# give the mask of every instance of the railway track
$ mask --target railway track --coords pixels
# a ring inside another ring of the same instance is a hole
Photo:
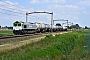
[[[17,41],[28,40],[26,39],[37,37],[44,36],[50,34],[54,34],[63,33],[61,32],[55,32],[53,33],[48,32],[44,33],[40,33],[30,34],[20,35],[8,36],[4,36],[0,37],[0,45],[2,45],[2,43],[10,42]]]
[[[29,36],[40,35],[47,34],[51,34],[47,32],[45,33],[41,33],[29,34],[20,35],[8,36],[0,36],[0,39],[5,39],[18,37]]]
[[[0,44],[7,42],[20,40],[24,40],[30,38],[41,36],[48,34],[51,34],[47,32],[45,33],[40,33],[30,34],[20,35],[8,36],[1,36],[0,39]]]

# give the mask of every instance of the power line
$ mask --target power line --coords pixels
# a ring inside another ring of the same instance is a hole
[[[2,5],[0,5],[1,6],[11,9],[16,11],[20,11],[21,13],[22,10],[15,9]],[[25,11],[25,13],[26,13],[26,12]]]
[[[5,1],[0,0],[2,1],[2,2],[10,5],[13,6],[23,9],[24,9],[26,8],[22,8],[22,7],[11,4]],[[25,15],[25,14],[13,11],[0,8],[2,10],[3,10],[16,13],[20,14]],[[2,5],[0,5],[10,9],[18,11],[22,12],[20,11],[22,10],[15,9]],[[31,16],[39,19],[41,19],[39,18],[41,17]],[[46,18],[40,18],[42,19],[48,20]],[[18,15],[13,15],[16,16]],[[26,11],[25,10],[25,12],[26,12]]]
[[[4,12],[0,12],[0,13],[4,13],[4,14],[16,16],[25,18],[25,17],[17,15],[5,13]],[[21,14],[23,13],[21,13],[20,13],[8,10],[0,8],[0,9],[5,11],[6,12],[7,11],[16,13]],[[37,17],[35,16],[30,16],[33,17],[34,17],[38,19],[42,19],[47,20],[46,18]],[[25,14],[23,14],[23,15],[24,15]],[[30,18],[30,19],[31,19],[32,18]],[[33,18],[33,19],[34,19],[35,18]]]
[[[4,12],[0,12],[0,13],[10,15],[20,17],[24,18],[26,17],[22,16],[11,14]],[[33,18],[28,18],[31,19],[35,19]],[[43,19],[45,20],[44,17]]]
[[[21,11],[25,12],[26,14],[26,11],[22,11],[25,10],[27,9],[14,5],[9,3],[5,1],[0,0],[2,1],[2,2],[10,5],[13,6],[14,6],[22,9],[24,10],[22,10],[12,8],[2,5],[0,5],[10,9],[15,10],[11,12],[22,14],[24,15],[26,15],[22,13],[16,12],[14,11],[20,11],[21,12]]]
[[[38,17],[37,16],[33,16],[29,15],[29,16],[34,17],[38,19],[41,19],[48,20],[50,19]]]
[[[1,12],[0,10],[0,13],[10,15],[20,17],[26,18],[23,16],[16,15],[5,13],[7,12]]]
[[[19,6],[14,5],[2,0],[0,0],[1,1],[7,4],[17,7],[22,9],[26,9]],[[26,10],[26,12],[27,12],[27,11]]]
[[[41,18],[42,19],[49,20],[49,19],[41,17],[33,16],[31,17],[35,17],[39,19]],[[39,15],[41,14],[36,14]],[[29,16],[31,16],[30,14]],[[45,16],[44,15],[44,17],[45,17]],[[51,18],[50,17],[50,19],[51,19]]]
[[[17,12],[16,12],[9,10],[4,9],[0,8],[2,10],[11,12],[20,14],[25,15],[25,14]]]
[[[23,13],[20,13],[8,10],[0,8],[0,10],[4,10],[6,12],[7,11],[15,13],[21,14]],[[13,14],[3,13],[5,14],[16,16],[20,17],[24,17],[23,16],[13,15]],[[41,17],[32,16],[30,17],[34,17],[38,19]],[[41,19],[45,19],[46,20],[45,18],[41,18]],[[4,12],[0,12],[1,13],[2,13]],[[24,13],[23,15],[25,15]]]
[[[25,9],[15,5],[13,5],[7,2],[5,2],[3,1],[4,3],[12,5],[12,6],[18,7],[22,9]],[[13,10],[16,10],[21,12],[20,10],[17,9],[8,8]],[[18,13],[18,12],[10,11],[10,12]],[[5,6],[4,5],[0,5],[6,7],[7,9],[8,7]],[[35,16],[32,16],[32,17],[40,18]],[[25,15],[25,14],[22,13],[19,13],[19,14],[22,14]],[[3,10],[5,10],[4,8]],[[2,1],[2,0],[1,0]],[[8,10],[9,11],[9,10]],[[26,13],[26,12],[25,13]]]
[[[8,10],[0,8],[2,10],[11,12],[21,14],[25,15],[26,14],[21,13]],[[3,13],[6,14],[15,16],[19,16],[17,15],[9,14],[7,13]],[[34,17],[40,19],[40,18],[40,17],[32,16],[30,17]],[[46,18],[41,18],[42,19],[47,20]],[[22,17],[21,15],[20,17]]]

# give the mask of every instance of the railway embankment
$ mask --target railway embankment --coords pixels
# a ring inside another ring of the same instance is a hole
[[[16,37],[16,36],[12,38],[9,38],[5,39],[5,38],[1,40],[0,41],[1,41],[0,50],[1,51],[12,49],[23,46],[24,45],[28,44],[39,41],[44,38],[46,37],[46,35],[52,34],[54,37],[57,33],[57,36],[59,34],[70,33],[68,32],[58,32],[54,33],[44,34],[32,35],[22,36]]]
[[[52,60],[64,60],[62,59],[67,60],[78,60],[78,59],[80,60],[87,59],[85,55],[83,53],[83,43],[84,35],[82,31],[77,31],[75,32],[76,31],[68,33],[66,32],[68,34],[59,34],[59,33],[54,35],[50,34],[51,35],[46,35],[46,37],[42,37],[38,42],[38,39],[41,37],[39,37],[36,42],[33,42],[29,44],[29,43],[25,45],[18,47],[14,49],[7,50],[3,52],[0,52],[0,59],[9,60],[23,60],[21,59],[26,60],[49,60],[47,59]],[[32,40],[34,41],[37,39]]]

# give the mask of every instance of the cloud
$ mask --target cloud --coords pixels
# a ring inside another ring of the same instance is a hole
[[[39,0],[32,0],[29,2],[33,4],[37,4],[48,3],[65,3],[67,1],[65,0],[51,0],[53,1],[49,0],[41,0],[43,1]]]
[[[38,0],[31,0],[30,3],[34,4],[39,3],[41,2]]]
[[[49,3],[49,0],[42,0],[43,3]]]
[[[70,14],[71,13],[75,13],[76,11],[78,15],[78,11],[83,9],[79,7],[74,5],[62,5],[56,4],[54,5],[49,5],[48,7],[50,10],[57,11],[61,13],[61,12],[65,13],[69,13]]]
[[[19,6],[17,2],[14,2],[6,1],[4,2],[0,2],[0,12],[4,12],[9,14],[18,15],[23,15],[27,13],[25,12],[29,12],[35,10],[32,8],[26,9],[22,6]]]
[[[18,5],[18,3],[17,2],[13,2],[15,3],[8,1],[4,1],[7,3],[13,5]]]
[[[80,17],[76,14],[69,14],[68,12],[64,14],[60,13],[54,14],[54,19],[68,19],[69,21],[73,21],[74,23],[74,19],[76,22],[79,18]]]
[[[90,14],[90,12],[85,11],[81,12],[85,14]]]
[[[65,0],[51,0],[55,3],[65,3],[67,1]]]
[[[48,8],[52,11],[54,12],[54,19],[67,19],[71,22],[78,22],[79,19],[80,21],[79,15],[81,15],[81,10],[82,12],[83,8],[76,5],[65,5],[53,4],[54,5],[49,5]]]
[[[20,21],[25,21],[26,16],[25,18],[26,15],[26,12],[30,12],[34,10],[33,8],[25,9],[25,7],[24,6],[20,6],[19,7],[18,2],[4,1],[5,2],[0,1],[0,20],[1,18],[0,22],[1,20],[0,25],[4,26],[5,25],[10,25],[8,26],[12,25],[13,22],[17,20]],[[2,22],[4,23],[1,23]],[[7,22],[7,23],[6,24],[6,22]]]
[[[83,0],[78,3],[79,4],[85,6],[90,6],[90,0]]]
[[[0,8],[8,10],[10,10],[8,11],[5,11],[0,9],[0,12],[4,12],[5,13],[17,15],[17,16],[8,15],[6,14],[7,15],[1,14],[0,13],[0,18],[1,18],[0,22],[3,21],[1,22],[6,21],[10,23],[14,23],[12,22],[18,20],[18,21],[22,20],[20,21],[25,21],[26,15],[25,17],[26,12],[41,11],[53,12],[54,13],[53,17],[55,17],[52,19],[67,19],[71,22],[76,22],[74,23],[80,22],[81,24],[84,19],[90,20],[89,19],[89,15],[90,13],[89,8],[85,7],[88,6],[90,6],[89,2],[90,4],[90,1],[88,0],[79,0],[77,5],[75,2],[76,2],[78,1],[74,0],[74,2],[73,1],[71,2],[67,2],[71,0],[29,0],[30,2],[30,6],[29,5],[26,6],[28,7],[29,7],[27,10],[25,7],[26,5],[24,3],[25,6],[19,6],[19,3],[17,2],[12,2],[8,0],[9,1],[4,1],[10,4],[3,3],[5,2],[0,2],[0,3]],[[29,15],[28,16],[28,21],[34,22],[35,21],[39,21],[37,22],[41,21],[47,23],[50,21],[51,17],[51,15],[43,14],[35,14],[37,15],[33,14],[31,15],[33,16]],[[20,12],[18,13],[14,13],[13,14],[12,12],[18,12]],[[18,14],[21,13],[24,13],[24,15],[20,14]],[[19,17],[19,16],[23,16],[24,17]],[[5,23],[0,23],[0,24],[4,24]],[[36,6],[34,5],[32,4],[36,4]],[[30,8],[31,5],[31,7],[32,7],[34,8]],[[1,6],[1,5],[5,5],[3,6]],[[11,12],[8,12],[11,11],[13,11]],[[36,17],[31,17],[34,16]],[[28,1],[26,2],[28,3]],[[41,5],[38,5],[39,4]],[[16,6],[13,6],[14,5]],[[33,19],[30,19],[31,18]]]
[[[75,9],[78,9],[79,7],[78,6],[68,5],[60,5],[56,4],[54,5],[50,5],[50,7],[60,8],[61,9],[65,8],[68,9],[66,8],[70,9],[68,8],[73,9],[71,8]]]

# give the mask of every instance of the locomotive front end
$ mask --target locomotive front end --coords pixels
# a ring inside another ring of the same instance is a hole
[[[24,23],[20,22],[17,21],[13,23],[13,33],[16,35],[22,34],[22,24]]]

